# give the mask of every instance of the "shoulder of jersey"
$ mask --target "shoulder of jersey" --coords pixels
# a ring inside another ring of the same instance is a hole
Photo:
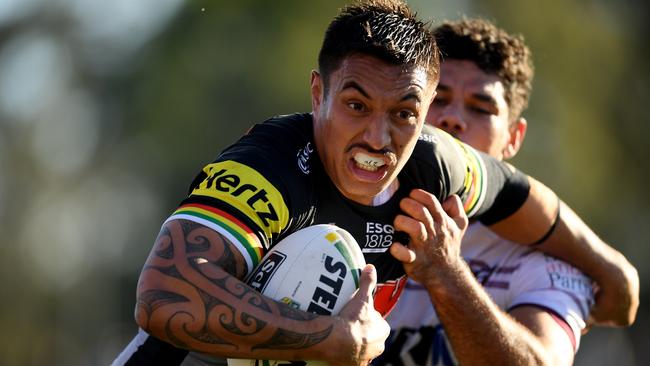
[[[274,138],[280,141],[284,141],[288,138],[299,140],[311,140],[313,132],[312,116],[308,113],[296,113],[294,114],[274,116],[254,126],[253,129],[272,129],[272,133]],[[281,136],[277,134],[281,132]]]
[[[293,233],[282,240],[269,250],[258,266],[247,278],[247,283],[253,288],[270,298],[280,301],[298,309],[322,315],[330,315],[337,314],[358,288],[360,272],[365,265],[365,260],[357,242],[348,232],[334,225],[319,224],[304,228]],[[292,364],[287,361],[228,359],[228,365],[233,366],[279,365]],[[310,366],[325,366],[326,363],[319,361],[302,361],[294,364]]]
[[[422,129],[422,130],[418,139],[418,143],[423,144],[421,143],[436,144],[438,141],[440,132],[442,132],[442,131],[430,125],[425,124]]]
[[[268,119],[261,123],[256,124],[248,130],[246,134],[241,138],[240,142],[258,147],[272,147],[267,151],[275,158],[291,158],[297,156],[301,159],[301,154],[308,155],[314,151],[312,116],[308,113],[296,113],[296,114],[276,116]]]
[[[437,150],[439,149],[439,145],[441,137],[440,130],[432,126],[428,125],[424,125],[422,130],[418,138],[413,154],[412,158],[419,160],[423,159],[426,160],[430,160],[432,155],[435,155]]]

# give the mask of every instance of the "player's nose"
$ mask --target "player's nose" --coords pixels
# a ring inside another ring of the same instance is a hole
[[[463,132],[467,129],[467,125],[464,120],[461,114],[454,108],[450,106],[444,109],[440,115],[435,118],[433,122],[436,127],[440,128],[453,135],[456,135]]]
[[[377,116],[369,121],[364,132],[364,139],[369,146],[376,150],[380,150],[384,148],[390,144],[391,137],[390,136],[390,122],[387,117]]]

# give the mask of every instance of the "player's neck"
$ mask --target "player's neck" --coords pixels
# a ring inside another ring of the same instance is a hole
[[[387,202],[399,188],[399,183],[397,179],[395,179],[386,189],[374,197],[373,198],[371,204],[373,206],[378,206],[383,204]]]

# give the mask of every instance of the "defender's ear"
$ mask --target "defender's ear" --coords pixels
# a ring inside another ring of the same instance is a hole
[[[522,117],[521,117],[509,127],[509,132],[510,136],[508,142],[503,151],[503,158],[507,159],[511,158],[515,156],[519,150],[524,140],[527,128],[527,121]]]
[[[311,75],[311,93],[312,111],[316,116],[318,113],[321,105],[323,101],[322,96],[323,98],[323,88],[322,79],[320,75],[317,70],[312,70]]]

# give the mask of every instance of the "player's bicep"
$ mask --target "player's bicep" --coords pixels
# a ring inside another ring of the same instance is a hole
[[[231,277],[242,279],[248,271],[245,259],[232,243],[220,233],[210,228],[190,220],[172,219],[164,223],[141,272],[137,288],[136,320],[139,326],[153,334],[164,334],[164,329],[174,318],[181,322],[200,323],[206,319],[198,319],[194,316],[186,320],[180,319],[191,314],[204,314],[199,309],[205,309],[205,302],[201,294],[222,293]]]
[[[183,273],[187,270],[202,270],[204,264],[209,263],[220,268],[236,278],[243,279],[249,270],[246,260],[238,248],[223,234],[207,226],[190,220],[174,219],[164,223],[145,264],[144,270],[151,269],[169,273]]]

